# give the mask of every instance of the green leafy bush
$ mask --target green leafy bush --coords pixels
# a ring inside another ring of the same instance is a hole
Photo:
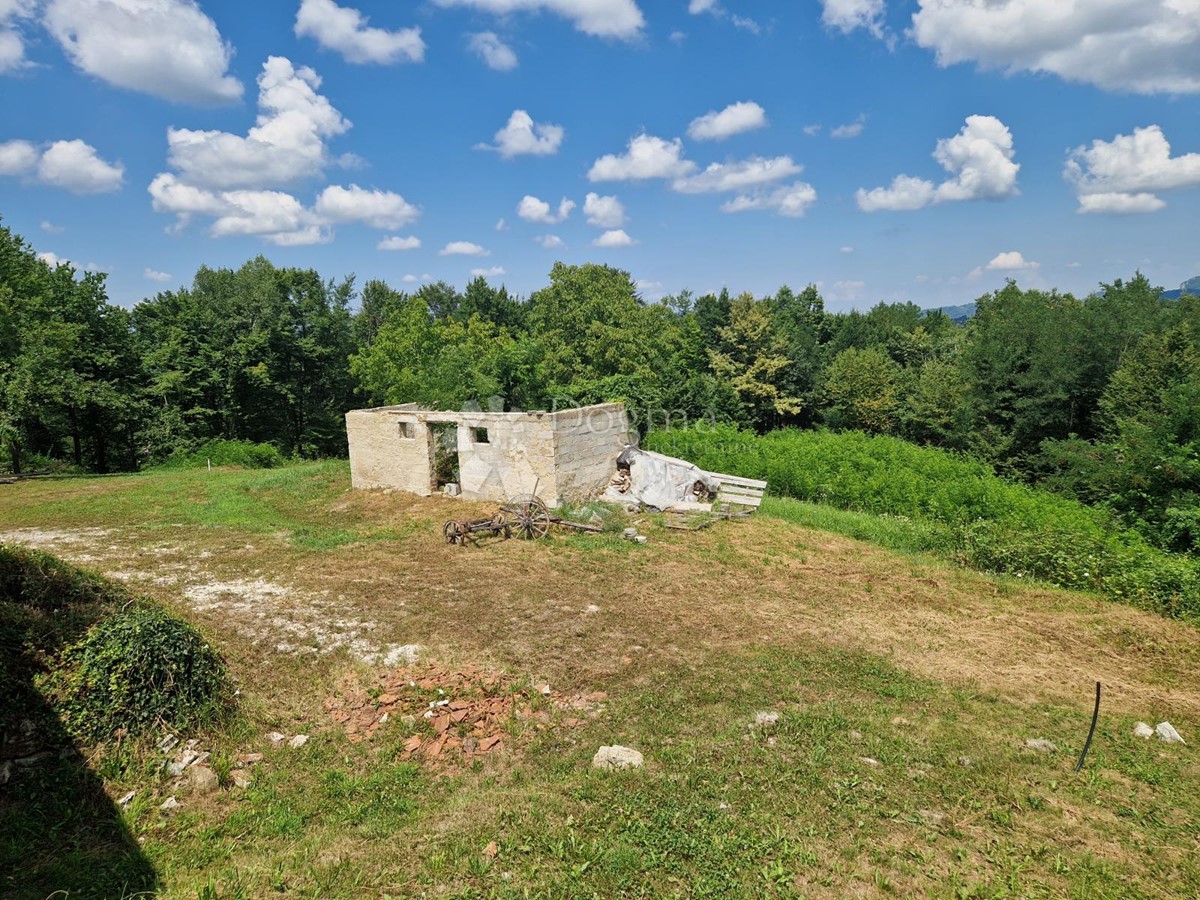
[[[780,430],[761,437],[726,426],[650,433],[647,448],[684,458],[705,469],[768,480],[770,493],[878,515],[901,516],[944,530],[944,551],[974,568],[1040,579],[1069,588],[1098,590],[1109,597],[1183,618],[1200,618],[1200,567],[1192,559],[1153,548],[1138,533],[1119,527],[1104,510],[999,478],[987,465],[947,451],[920,447],[896,438],[851,432]]]
[[[161,463],[162,468],[177,469],[206,467],[210,463],[214,466],[230,466],[244,468],[275,468],[285,465],[286,459],[273,444],[246,441],[215,439],[204,443],[191,450],[174,452]]]
[[[46,686],[67,728],[84,739],[101,740],[121,729],[132,735],[161,724],[181,730],[219,718],[228,706],[226,669],[222,660],[195,629],[158,608],[139,604],[115,614],[93,626],[82,640],[67,648]]]

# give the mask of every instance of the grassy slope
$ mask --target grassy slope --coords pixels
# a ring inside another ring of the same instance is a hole
[[[1130,738],[1133,721],[1171,719],[1189,740],[1200,735],[1200,636],[1194,628],[1090,597],[963,571],[920,553],[921,537],[900,523],[776,500],[758,518],[689,535],[664,531],[648,516],[640,523],[651,542],[639,548],[610,537],[556,536],[543,544],[494,543],[459,550],[440,543],[441,521],[470,514],[468,503],[349,492],[345,464],[327,463],[266,472],[175,472],[120,478],[35,482],[0,488],[0,527],[105,571],[120,572],[203,627],[226,654],[242,684],[247,720],[230,733],[205,737],[222,766],[238,751],[266,751],[253,788],[185,802],[174,818],[156,810],[168,788],[137,753],[100,760],[112,796],[139,788],[125,819],[158,873],[162,897],[407,896],[427,891],[448,896],[745,896],[958,895],[1187,896],[1200,892],[1200,770],[1194,750]],[[609,697],[603,715],[577,728],[530,732],[474,771],[443,778],[397,758],[410,727],[398,722],[372,744],[349,744],[321,705],[345,670],[371,671],[344,653],[282,655],[262,629],[315,602],[329,603],[330,617],[369,622],[372,640],[424,644],[440,660],[494,665],[567,691],[605,690]],[[262,580],[284,585],[290,593],[252,607],[193,608],[183,593],[197,584]],[[632,745],[647,754],[645,772],[604,775],[586,766],[597,745]],[[1091,682],[1099,677],[1108,688],[1101,725],[1085,772],[1070,771],[1088,728]],[[272,750],[261,735],[272,729],[314,736],[301,751]],[[1062,751],[1045,757],[1019,749],[1027,737],[1051,737]],[[780,721],[768,734],[748,728],[756,710],[776,710]],[[813,527],[870,537],[906,553],[878,549]],[[494,839],[501,852],[490,862],[481,852]]]

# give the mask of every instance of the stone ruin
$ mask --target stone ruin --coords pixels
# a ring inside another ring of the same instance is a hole
[[[360,489],[385,488],[426,496],[448,489],[468,499],[502,501],[519,495],[535,493],[551,506],[598,495],[608,486],[617,456],[636,439],[623,404],[613,403],[543,412],[435,411],[408,404],[350,411],[346,416],[353,488]]]

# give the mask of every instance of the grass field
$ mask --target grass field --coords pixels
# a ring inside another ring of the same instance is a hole
[[[922,553],[920,535],[871,516],[773,500],[754,518],[688,534],[664,530],[652,515],[635,518],[650,542],[638,547],[611,535],[556,534],[542,543],[495,542],[457,549],[441,542],[442,521],[495,511],[489,504],[350,491],[346,464],[333,461],[266,471],[172,471],[125,477],[35,481],[0,487],[0,540],[35,545],[125,581],[196,624],[225,655],[241,692],[241,718],[230,728],[197,736],[225,782],[215,794],[193,797],[160,772],[152,745],[92,750],[88,762],[110,798],[138,791],[118,823],[164,898],[323,897],[1011,897],[1182,897],[1200,893],[1200,629],[1099,598],[967,571]],[[353,677],[375,705],[388,651],[419,643],[422,661],[508,673],[530,716],[513,717],[497,750],[466,765],[446,766],[407,757],[406,741],[429,732],[428,721],[391,718],[368,740],[354,742],[327,708]],[[0,878],[0,894],[20,898],[114,896],[95,886],[87,843],[55,841],[71,811],[48,800],[26,821],[0,824],[0,844],[24,848]],[[643,771],[604,773],[588,767],[598,746],[615,742],[645,753]],[[1071,772],[1088,730],[1094,681],[1106,686],[1100,725],[1084,772]],[[1168,719],[1190,740],[1187,746],[1135,739],[1132,725]],[[559,696],[604,696],[583,714],[566,713],[540,698],[543,681]],[[234,758],[263,752],[247,789],[228,783]],[[311,738],[298,750],[269,744],[270,731]],[[1042,755],[1023,748],[1027,738],[1050,738],[1059,751]],[[774,726],[752,727],[760,710],[779,714]],[[172,813],[158,807],[171,794],[183,805]]]

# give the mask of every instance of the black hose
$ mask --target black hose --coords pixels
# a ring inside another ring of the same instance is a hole
[[[1099,715],[1101,696],[1101,682],[1097,681],[1096,688],[1095,705],[1091,725],[1088,736],[1074,771],[1078,773],[1083,767],[1095,733]]]

